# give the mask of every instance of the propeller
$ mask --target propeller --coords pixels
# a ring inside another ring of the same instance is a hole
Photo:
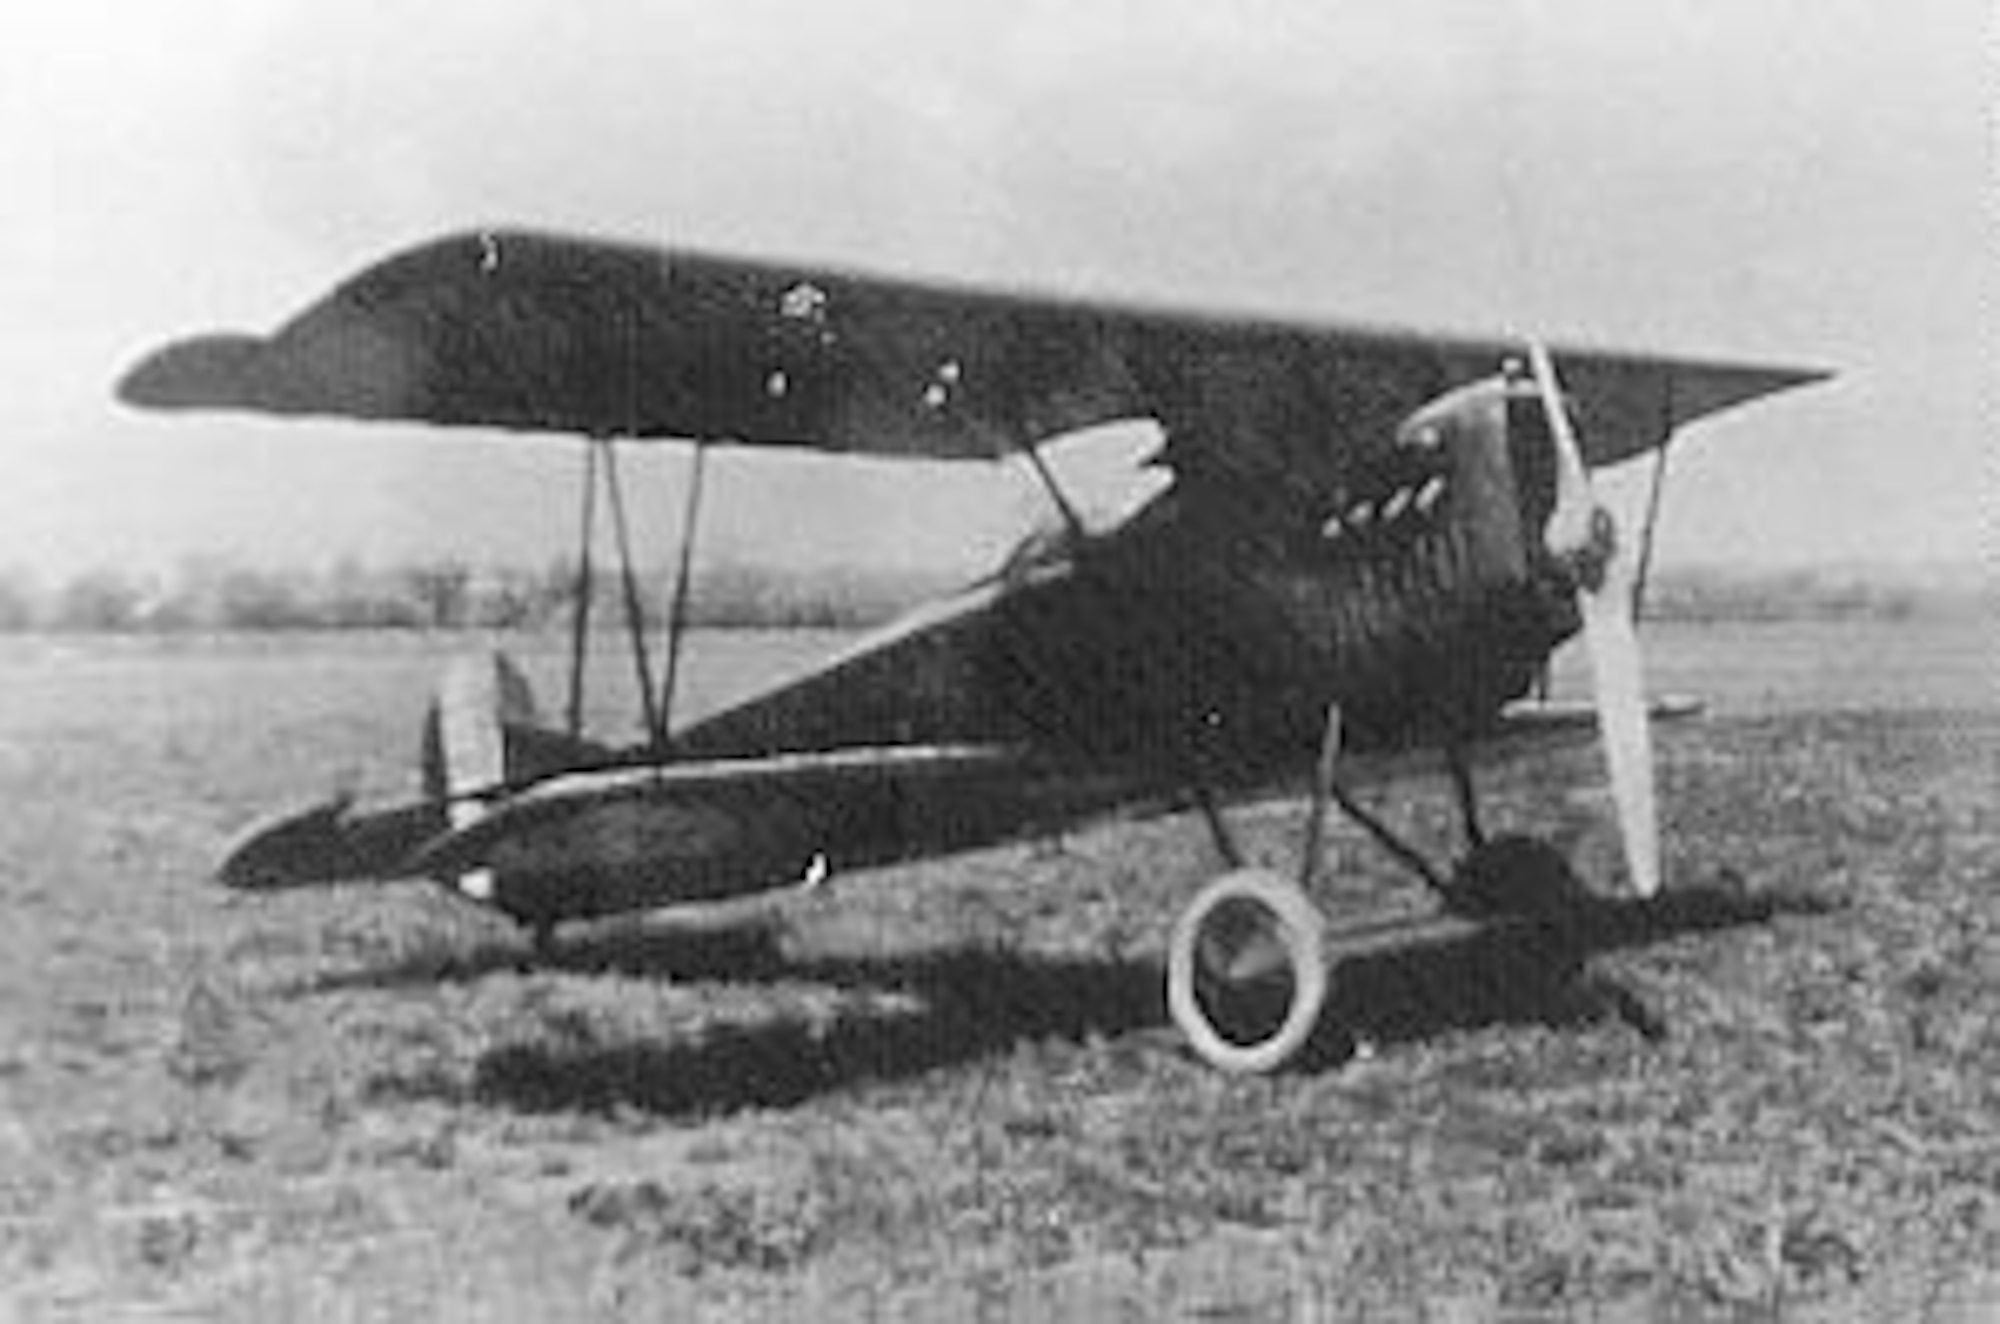
[[[1575,582],[1586,647],[1590,656],[1599,726],[1631,884],[1639,897],[1653,896],[1660,887],[1660,855],[1650,731],[1634,612],[1633,567],[1630,555],[1619,546],[1611,516],[1596,500],[1547,347],[1537,342],[1529,345],[1530,365],[1548,423],[1556,459],[1556,499],[1543,536],[1549,553],[1569,569]]]

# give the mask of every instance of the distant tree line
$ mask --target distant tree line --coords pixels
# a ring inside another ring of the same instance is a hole
[[[100,567],[48,584],[22,569],[0,569],[0,632],[205,632],[209,631],[567,629],[578,589],[575,564],[560,558],[542,566],[480,565],[448,558],[375,566],[349,558],[318,569],[262,567],[223,557],[190,558],[165,575]],[[1650,619],[1689,621],[1905,619],[1992,609],[1992,592],[1978,575],[1947,576],[1933,583],[1906,575],[1834,570],[1671,569],[1653,577],[1644,606]],[[962,580],[958,573],[847,567],[793,569],[719,560],[697,571],[689,598],[689,620],[697,626],[734,628],[853,628],[876,624]],[[596,628],[619,627],[625,619],[624,588],[613,568],[600,565],[592,578],[591,619]],[[671,598],[672,572],[652,567],[639,576],[638,595],[649,624],[663,622]]]
[[[1968,573],[1948,573],[1927,577],[1917,573],[1834,567],[1760,571],[1719,568],[1674,569],[1658,575],[1648,587],[1643,609],[1649,619],[1700,622],[1746,622],[1804,620],[1902,620],[1966,614],[1987,609],[1992,594],[1981,577]]]
[[[568,628],[579,589],[575,563],[560,558],[541,567],[478,565],[447,557],[377,567],[346,558],[319,569],[267,567],[208,557],[186,560],[166,575],[99,566],[47,584],[25,569],[0,569],[0,632],[188,633],[222,631],[537,629]],[[689,621],[699,626],[739,628],[855,628],[882,622],[909,605],[951,587],[954,580],[924,572],[832,567],[798,570],[720,561],[696,573],[689,596]],[[614,568],[600,565],[591,578],[591,621],[596,628],[623,627],[626,591]],[[638,576],[637,596],[649,624],[663,623],[671,601],[672,573],[650,568]]]

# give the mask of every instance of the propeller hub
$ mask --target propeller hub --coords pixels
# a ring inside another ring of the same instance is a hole
[[[1619,549],[1616,524],[1609,510],[1592,502],[1580,519],[1563,520],[1561,511],[1551,518],[1546,545],[1558,572],[1572,590],[1595,594],[1603,588]],[[1573,531],[1560,528],[1563,523],[1571,525]]]

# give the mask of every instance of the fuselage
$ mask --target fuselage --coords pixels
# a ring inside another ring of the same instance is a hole
[[[1540,543],[1552,496],[1546,449],[1498,379],[1463,388],[1418,412],[1343,483],[1288,485],[1221,473],[1186,474],[1108,534],[1047,539],[959,597],[923,609],[812,674],[674,733],[662,774],[657,751],[636,755],[620,769],[566,774],[582,793],[496,837],[489,864],[500,907],[529,920],[607,913],[762,890],[809,873],[976,846],[1139,802],[1276,785],[1308,767],[1335,704],[1350,749],[1470,743],[1531,686],[1551,651],[1578,627],[1569,586]]]
[[[1296,491],[1221,474],[1182,477],[1111,533],[1047,540],[988,581],[865,642],[824,670],[699,723],[675,738],[676,756],[716,759],[861,746],[1019,744],[1084,759],[1153,761],[1184,774],[1189,760],[1234,768],[1311,754],[1330,704],[1339,704],[1350,738],[1364,746],[1469,739],[1530,686],[1549,655],[1577,626],[1568,588],[1539,545],[1553,493],[1537,457],[1544,449],[1497,380],[1465,388],[1419,414],[1347,484]]]

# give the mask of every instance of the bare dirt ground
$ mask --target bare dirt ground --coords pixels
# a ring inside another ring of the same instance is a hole
[[[1373,1050],[1263,1080],[1226,1080],[1190,1059],[1165,1021],[1157,966],[1168,919],[1215,866],[1194,823],[1168,818],[836,882],[830,899],[790,904],[770,928],[726,938],[582,943],[538,970],[508,928],[417,884],[233,901],[203,881],[229,837],[251,818],[322,792],[331,767],[386,787],[404,778],[422,691],[401,661],[297,654],[264,664],[88,657],[15,671],[0,705],[0,1283],[0,1315],[41,1318],[1579,1318],[1995,1319],[2000,1310],[2000,708],[1730,709],[1666,738],[1662,754],[1670,887],[1722,882],[1774,903],[1770,920],[1601,957],[1596,989],[1552,990],[1517,960],[1474,944],[1356,967],[1336,995]],[[1613,858],[1588,750],[1498,772],[1486,788],[1496,821],[1555,833],[1591,874]],[[1348,834],[1325,901],[1341,912],[1422,906],[1392,865]],[[1447,796],[1426,786],[1376,800],[1430,841],[1448,840]],[[1301,811],[1282,801],[1242,814],[1260,851],[1288,860]],[[1650,1038],[1607,989],[1643,1002],[1669,1031]]]

